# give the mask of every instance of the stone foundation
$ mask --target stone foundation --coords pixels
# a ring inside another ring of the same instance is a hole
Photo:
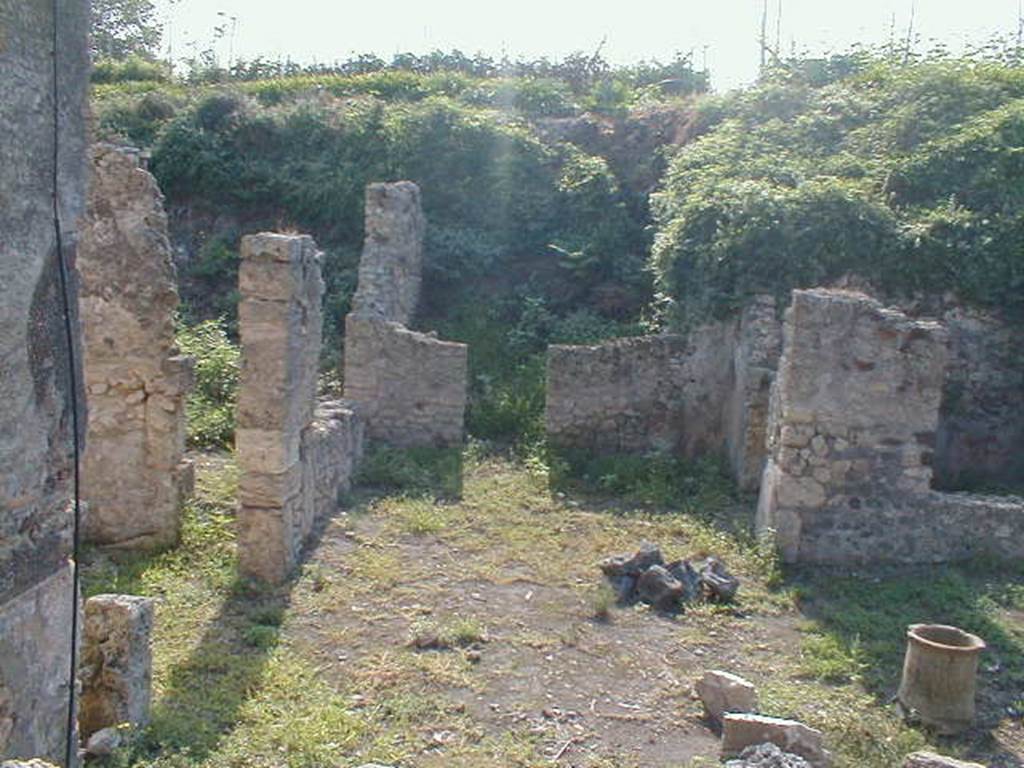
[[[757,300],[739,319],[700,327],[685,336],[671,335],[623,339],[592,346],[552,345],[547,354],[546,426],[549,440],[555,447],[610,453],[669,452],[690,458],[707,453],[728,457],[741,487],[755,488],[764,462],[764,439],[770,386],[779,352],[781,335],[771,299]]]
[[[773,534],[786,561],[830,563],[893,562],[930,562],[959,559],[985,553],[1008,557],[1024,557],[1024,501],[937,493],[931,489],[939,412],[945,376],[948,333],[938,322],[912,319],[897,309],[887,308],[863,294],[819,289],[793,292],[793,303],[786,316],[784,351],[772,394],[768,442],[769,456],[762,483],[757,518],[758,529]]]
[[[239,278],[241,298],[239,316],[242,353],[236,435],[236,446],[240,470],[238,540],[240,569],[244,575],[275,583],[283,582],[295,565],[317,518],[335,508],[339,493],[348,487],[355,463],[362,452],[362,432],[354,411],[338,403],[316,410],[317,381],[322,328],[321,300],[324,291],[317,248],[311,237],[262,234],[243,237]]]
[[[467,346],[408,330],[418,303],[422,277],[424,223],[418,187],[410,182],[368,185],[366,193],[366,239],[359,272],[359,286],[353,301],[353,312],[345,319],[344,396],[358,405],[365,420],[367,437],[393,445],[406,447],[423,445],[450,446],[462,443],[467,393]]]
[[[192,360],[178,355],[174,335],[174,312],[179,304],[162,197],[154,178],[140,167],[136,152],[101,144],[93,148],[91,183],[78,256],[85,378],[89,401],[87,449],[83,464],[83,498],[89,503],[84,535],[89,542],[128,548],[157,548],[175,544],[179,538],[181,505],[191,492],[192,466],[185,459],[185,399],[192,386]]]
[[[70,500],[73,446],[83,435],[73,436],[69,361],[59,266],[61,258],[73,268],[77,244],[76,225],[85,207],[86,143],[85,117],[89,68],[87,40],[89,25],[88,3],[83,0],[59,0],[55,3],[0,0],[0,191],[0,445],[0,759],[41,757],[52,762],[64,762],[72,648],[71,625],[76,603],[69,559],[72,519]],[[72,268],[70,290],[72,334],[78,347],[77,285]],[[58,243],[54,222],[54,172],[62,240]],[[54,155],[54,113],[59,114],[56,159]],[[58,54],[55,84],[54,32]]]
[[[84,611],[84,627],[79,675],[82,687],[79,714],[79,727],[83,740],[102,729],[128,723],[137,726],[145,725],[149,719],[152,667],[150,641],[154,615],[154,601],[150,598],[127,595],[98,595],[86,601]]]

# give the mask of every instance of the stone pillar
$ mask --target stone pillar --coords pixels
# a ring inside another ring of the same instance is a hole
[[[303,433],[314,417],[322,327],[321,304],[323,290],[317,246],[310,237],[263,233],[244,237],[241,245],[239,324],[242,352],[236,432],[236,446],[241,473],[238,541],[240,568],[244,575],[275,583],[283,580],[295,565],[302,543],[304,518],[301,455]]]
[[[91,181],[78,258],[84,349],[85,381],[89,397],[88,446],[83,467],[83,495],[89,505],[84,537],[91,542],[127,548],[156,548],[176,544],[180,535],[180,507],[191,490],[192,465],[185,458],[185,400],[192,384],[191,360],[178,355],[174,334],[174,313],[179,303],[162,196],[154,178],[139,166],[137,152],[100,144],[93,148]]]
[[[359,267],[358,288],[353,300],[353,310],[358,313],[371,314],[408,326],[413,319],[419,300],[422,278],[425,226],[418,185],[408,181],[370,184],[366,187],[364,248]]]
[[[0,371],[0,464],[3,468],[0,484],[0,759],[37,757],[63,763],[71,665],[71,621],[76,607],[69,556],[72,519],[69,501],[73,463],[68,358],[59,277],[59,256],[73,265],[77,222],[84,207],[86,159],[85,111],[89,68],[87,34],[90,25],[86,0],[26,0],[0,0]],[[59,254],[54,222],[54,171],[64,253]],[[78,300],[72,272],[71,299],[73,311]],[[54,110],[59,114],[55,164]],[[53,57],[55,26],[58,56]]]
[[[152,668],[150,642],[153,623],[154,600],[142,597],[110,594],[92,597],[85,602],[83,640],[80,667],[81,694],[79,716],[79,725],[83,740],[99,730],[127,723],[137,726],[145,725],[149,719]]]
[[[783,353],[772,396],[768,443],[769,459],[762,482],[757,521],[759,530],[773,532],[786,561],[842,562],[900,558],[899,547],[905,547],[907,561],[921,551],[906,513],[899,510],[911,500],[928,496],[946,357],[947,332],[940,324],[911,318],[864,295],[840,290],[796,290],[785,320]]]

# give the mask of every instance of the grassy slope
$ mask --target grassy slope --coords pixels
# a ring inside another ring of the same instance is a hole
[[[87,565],[86,592],[129,591],[157,597],[153,724],[110,765],[173,766],[354,766],[370,760],[407,765],[543,765],[568,743],[565,759],[587,766],[667,765],[663,754],[710,754],[714,747],[687,686],[705,668],[724,665],[758,682],[765,713],[794,716],[825,730],[839,766],[889,766],[930,739],[900,722],[886,703],[898,680],[905,624],[922,620],[948,620],[979,633],[991,643],[982,674],[981,728],[961,741],[936,745],[943,751],[1019,760],[1024,752],[1024,728],[1008,711],[1024,686],[1024,579],[1018,571],[995,574],[981,564],[932,571],[873,574],[780,573],[775,561],[747,536],[728,533],[714,522],[745,503],[707,481],[686,491],[690,514],[666,514],[634,497],[604,498],[550,489],[543,471],[471,450],[461,456],[377,454],[368,465],[367,482],[401,481],[405,488],[358,493],[348,513],[332,521],[295,582],[276,592],[254,592],[234,579],[232,523],[236,477],[230,457],[204,457],[181,548],[117,565],[95,553]],[[731,609],[704,607],[668,620],[641,610],[612,608],[610,623],[593,620],[608,605],[593,563],[608,553],[628,550],[644,539],[659,542],[670,556],[717,552],[745,580],[739,604]],[[436,634],[448,650],[415,651],[407,640]],[[632,709],[609,711],[627,698]]]

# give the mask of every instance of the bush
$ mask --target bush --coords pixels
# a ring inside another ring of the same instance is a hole
[[[675,319],[682,322],[731,311],[755,292],[788,293],[789,289],[827,283],[845,274],[857,274],[892,296],[951,291],[971,302],[1024,313],[1024,266],[1020,257],[1024,233],[1024,195],[1020,191],[1024,137],[1024,69],[992,62],[933,60],[904,66],[887,59],[858,53],[817,62],[788,62],[757,88],[708,102],[697,115],[695,133],[704,135],[678,151],[652,204],[658,227],[652,261],[659,289],[672,303]]]
[[[188,443],[193,448],[216,448],[231,447],[234,436],[240,357],[240,350],[228,337],[222,320],[202,322],[194,326],[178,325],[177,342],[182,353],[193,358],[195,362],[195,386],[187,401]]]

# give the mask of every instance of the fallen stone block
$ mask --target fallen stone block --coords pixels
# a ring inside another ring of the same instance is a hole
[[[700,698],[707,713],[713,720],[719,721],[726,712],[743,713],[755,712],[759,704],[755,686],[743,678],[728,672],[713,670],[705,673],[695,686],[696,692]]]
[[[644,571],[637,581],[636,590],[639,599],[662,611],[670,611],[678,609],[685,595],[684,586],[676,579],[661,565],[654,565]]]
[[[971,762],[962,761],[949,757],[926,751],[919,751],[907,755],[902,765],[905,768],[986,768],[982,764]]]
[[[94,757],[103,757],[110,756],[121,744],[122,740],[120,731],[114,727],[107,727],[96,732],[89,737],[85,746],[85,752],[87,756]]]
[[[722,561],[714,557],[709,557],[700,570],[700,580],[711,599],[721,602],[730,602],[735,598],[740,586],[739,580],[728,571]]]
[[[630,576],[637,577],[650,568],[656,565],[661,566],[665,563],[659,548],[651,543],[645,541],[634,555],[618,555],[607,558],[601,562],[600,567],[603,573],[610,578],[615,578],[623,576]]]
[[[767,743],[745,748],[739,758],[725,763],[725,768],[810,768],[810,764],[801,756],[784,751],[774,744]]]
[[[768,743],[774,744],[785,751],[799,755],[808,761],[815,768],[828,768],[831,764],[831,755],[824,749],[822,733],[796,721],[753,714],[725,713],[722,718],[723,722],[723,736],[721,755],[723,759],[738,757],[748,747]]]
[[[86,601],[80,677],[82,689],[79,710],[79,726],[83,738],[87,739],[98,731],[124,723],[140,726],[148,723],[151,692],[151,661],[150,638],[153,623],[154,603],[152,599],[137,596],[108,594],[95,596]]]

